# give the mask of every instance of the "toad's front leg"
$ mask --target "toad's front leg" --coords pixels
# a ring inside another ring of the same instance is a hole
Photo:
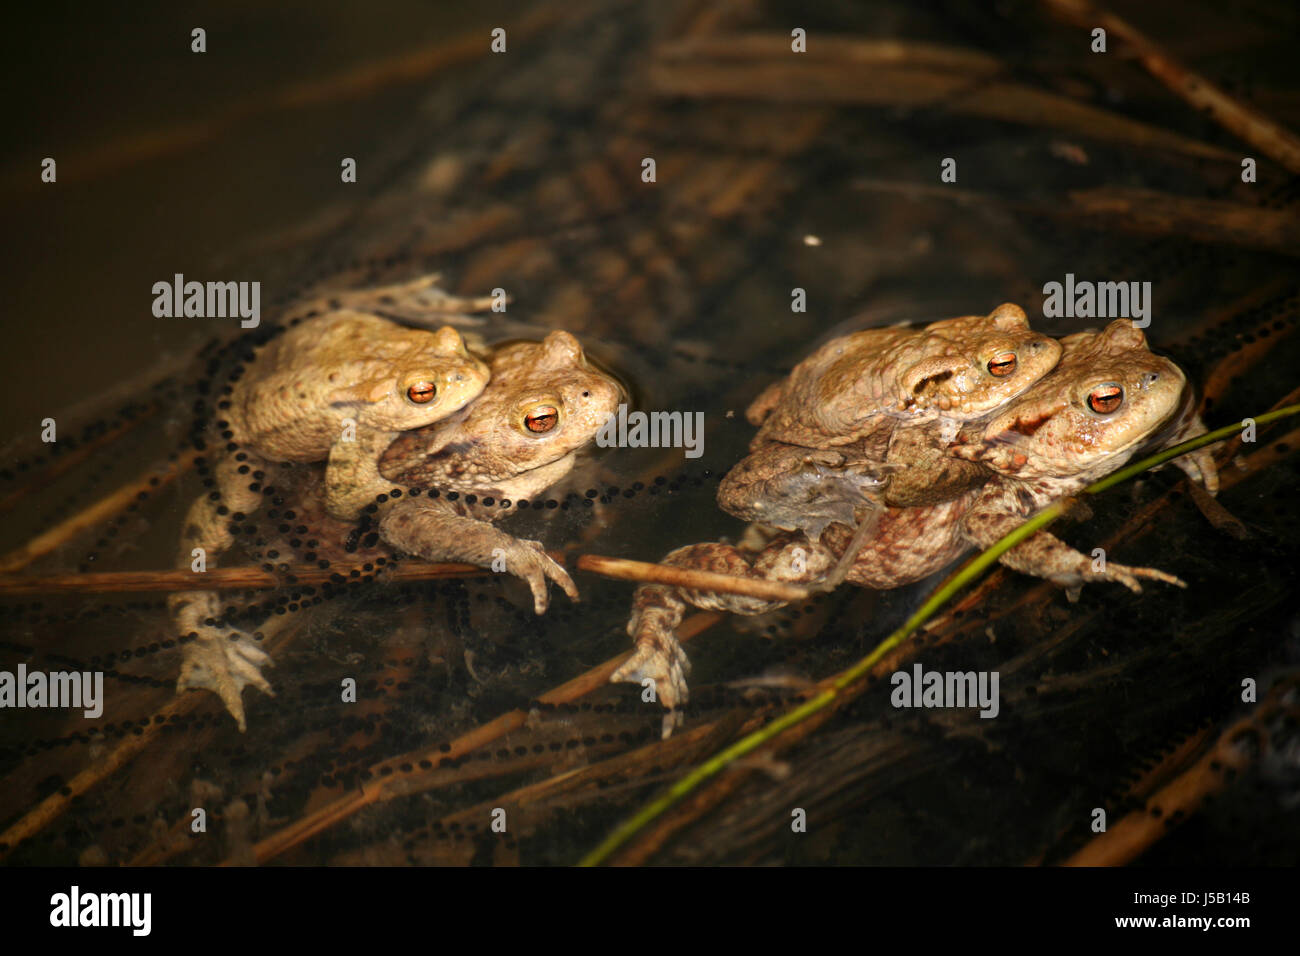
[[[543,614],[549,605],[548,580],[557,583],[573,601],[579,600],[578,590],[564,568],[548,556],[541,542],[516,538],[483,521],[459,514],[451,504],[442,499],[404,498],[392,504],[380,523],[380,536],[389,544],[401,551],[433,561],[463,561],[487,568],[503,566],[506,571],[525,580],[531,589],[537,614]]]
[[[836,450],[816,449],[773,443],[755,450],[730,470],[719,485],[717,499],[720,507],[736,517],[790,531],[803,531],[815,542],[830,524],[840,523],[851,527],[858,523],[858,514],[877,510],[889,475],[897,467],[882,462],[858,461],[850,465],[844,454]]]
[[[372,288],[344,290],[315,297],[297,307],[294,313],[301,314],[349,309],[373,313],[379,312],[411,320],[487,311],[499,302],[495,297],[482,297],[464,298],[446,292],[438,286],[441,276],[435,272],[412,280]]]
[[[378,496],[392,490],[395,486],[393,481],[383,478],[378,469],[378,460],[386,448],[399,433],[359,428],[354,436],[347,436],[335,442],[330,449],[325,475],[325,503],[330,514],[342,520],[356,520],[367,506],[375,502]]]

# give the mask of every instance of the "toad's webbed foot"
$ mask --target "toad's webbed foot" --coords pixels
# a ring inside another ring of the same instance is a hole
[[[262,667],[273,665],[272,658],[247,635],[239,632],[227,634],[212,628],[205,628],[196,639],[185,645],[181,670],[177,685],[178,694],[192,688],[208,689],[220,697],[242,732],[247,731],[242,696],[243,687],[251,685],[273,697],[274,691],[261,672]]]
[[[1120,583],[1135,593],[1141,593],[1143,589],[1138,579],[1143,578],[1167,583],[1184,589],[1188,585],[1176,576],[1155,568],[1145,567],[1132,567],[1107,561],[1103,569],[1095,569],[1090,566],[1076,579],[1068,582],[1074,586],[1096,580]]]
[[[653,698],[669,710],[664,719],[662,733],[665,738],[671,734],[673,728],[682,724],[684,715],[680,709],[690,700],[686,677],[690,674],[690,662],[675,634],[675,627],[682,617],[682,604],[668,596],[661,586],[645,586],[639,589],[635,602],[637,607],[627,628],[636,643],[635,651],[610,677],[611,682],[626,682],[639,684],[653,689]]]
[[[549,594],[548,581],[552,581],[561,587],[572,601],[580,601],[579,592],[565,569],[547,554],[541,542],[529,539],[511,538],[509,545],[501,549],[504,553],[501,558],[507,572],[524,579],[529,586],[533,597],[536,614],[541,615],[549,608]]]

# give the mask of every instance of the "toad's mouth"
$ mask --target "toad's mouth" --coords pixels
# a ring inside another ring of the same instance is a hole
[[[1179,406],[1174,410],[1163,424],[1152,430],[1149,436],[1135,449],[1135,454],[1153,453],[1204,432],[1204,428],[1198,416],[1198,402],[1194,389],[1189,386],[1184,388]]]

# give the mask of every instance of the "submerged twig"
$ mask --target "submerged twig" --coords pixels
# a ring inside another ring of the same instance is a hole
[[[671,585],[692,590],[720,592],[764,599],[794,602],[809,599],[816,592],[804,587],[768,580],[744,578],[731,575],[596,555],[581,555],[577,562],[577,568],[613,578]]]
[[[15,571],[52,552],[84,531],[124,510],[144,494],[155,492],[171,483],[193,466],[198,453],[191,450],[161,470],[151,470],[135,480],[119,488],[93,504],[0,558],[0,572]]]
[[[776,102],[936,109],[1039,127],[1055,128],[1096,139],[1220,160],[1235,158],[1224,149],[1069,98],[1001,78],[1001,65],[980,52],[938,45],[819,35],[806,57],[791,57],[789,36],[736,34],[705,38],[660,49],[649,69],[650,86],[659,95],[705,99],[757,99]]]
[[[424,791],[438,785],[436,771],[400,770],[405,763],[417,768],[421,761],[430,761],[436,768],[444,760],[453,760],[488,744],[524,725],[528,715],[524,710],[515,709],[461,735],[450,742],[388,758],[373,766],[370,781],[257,843],[252,850],[258,863],[263,863],[350,817],[365,807],[401,796]],[[567,703],[608,684],[609,678],[631,654],[629,650],[552,689],[537,699],[542,705]],[[679,628],[679,640],[686,641],[721,620],[723,615],[715,611],[692,616]]]
[[[1085,0],[1044,0],[1047,4],[1073,21],[1088,28],[1102,28],[1131,47],[1150,74],[1197,110],[1206,114],[1225,128],[1274,159],[1294,174],[1300,173],[1300,138],[1262,113],[1234,99],[1203,76],[1187,68],[1164,48],[1123,19]]]
[[[1300,715],[1300,709],[1286,700],[1296,695],[1297,681],[1293,676],[1276,683],[1251,716],[1226,728],[1216,742],[1196,763],[1148,798],[1143,808],[1126,815],[1065,861],[1065,866],[1118,866],[1132,861],[1166,834],[1170,827],[1188,818],[1200,808],[1208,797],[1221,790],[1239,773],[1249,766],[1270,746],[1268,724],[1276,717],[1294,723]]]

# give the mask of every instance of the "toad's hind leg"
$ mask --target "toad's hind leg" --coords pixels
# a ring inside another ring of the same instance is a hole
[[[636,590],[627,631],[636,644],[632,656],[611,675],[610,681],[653,685],[657,701],[673,710],[685,704],[689,697],[686,678],[690,671],[690,663],[675,634],[687,606],[748,615],[763,614],[786,605],[782,601],[656,584],[642,584]],[[749,578],[807,585],[825,578],[835,562],[833,553],[798,536],[782,535],[773,540],[758,554],[747,554],[733,546],[720,543],[702,543],[677,549],[662,559],[662,564]],[[665,717],[662,730],[666,738],[683,716],[677,711]]]
[[[467,298],[451,295],[438,286],[441,276],[435,273],[411,280],[372,288],[342,291],[324,295],[306,302],[295,311],[331,311],[337,309],[352,309],[365,312],[379,313],[412,320],[485,311],[492,309],[498,300],[493,296]]]
[[[219,594],[211,590],[179,592],[168,597],[168,608],[176,633],[186,639],[176,692],[203,687],[219,695],[243,732],[246,727],[241,690],[250,684],[273,696],[272,689],[259,670],[271,660],[250,635],[222,626]],[[254,455],[242,451],[237,459],[234,453],[222,459],[215,468],[218,496],[206,493],[193,503],[183,526],[177,566],[199,572],[218,565],[218,558],[234,545],[239,517],[255,513],[261,506],[262,492],[252,473],[267,470],[271,465]]]

